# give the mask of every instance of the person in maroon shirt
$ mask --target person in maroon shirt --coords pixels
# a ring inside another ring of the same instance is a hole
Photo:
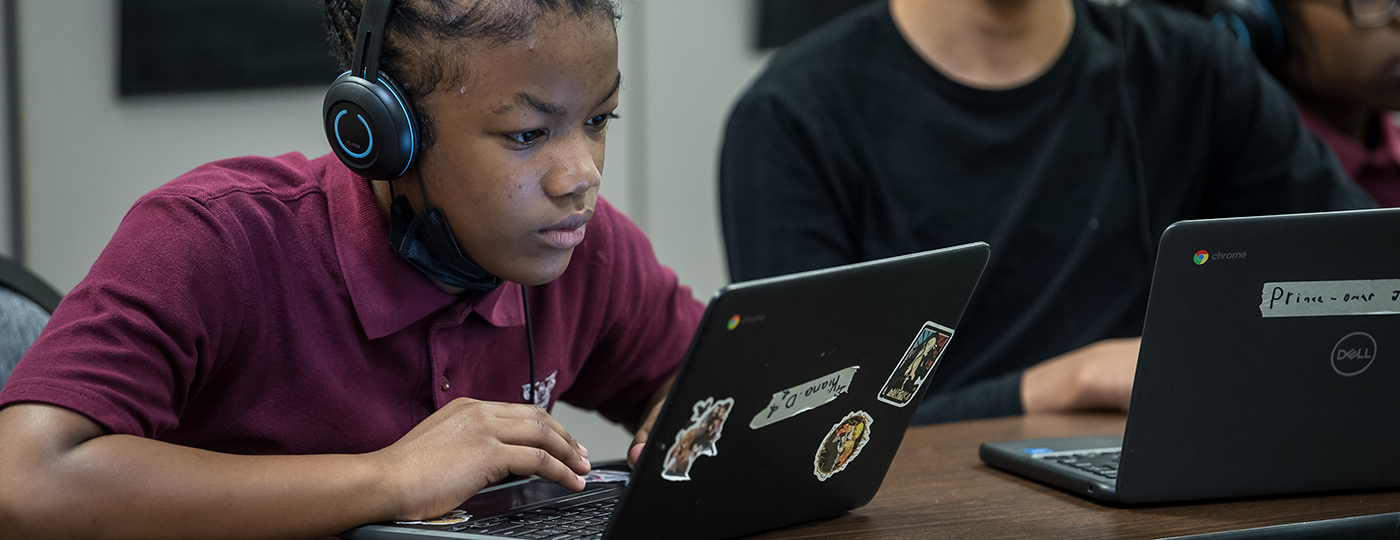
[[[1304,124],[1333,150],[1345,172],[1382,206],[1400,206],[1400,116],[1400,37],[1400,0],[1161,0],[1166,3],[1210,16],[1220,28],[1232,28],[1223,12],[1245,10],[1260,18],[1258,24],[1276,23],[1277,31],[1258,28],[1246,31],[1262,33],[1240,41],[1243,46],[1254,48],[1262,65],[1287,89],[1297,105]]]
[[[1400,0],[1300,0],[1280,2],[1292,25],[1289,36],[1294,44],[1282,65],[1274,71],[1297,101],[1305,125],[1328,144],[1340,160],[1343,169],[1382,206],[1400,206],[1400,131],[1394,111],[1400,108]]]
[[[135,204],[88,275],[66,298],[0,395],[0,538],[317,538],[368,522],[435,518],[507,474],[542,476],[576,490],[589,467],[587,452],[546,411],[558,399],[594,410],[638,430],[628,457],[635,460],[704,307],[656,259],[642,232],[598,196],[608,120],[619,102],[615,9],[607,0],[413,2],[398,2],[389,27],[383,68],[401,81],[424,126],[418,165],[394,180],[368,182],[332,156],[230,159],[205,165],[146,195]],[[441,261],[398,255],[415,241],[413,217],[440,207],[456,245],[482,272],[467,282],[434,270]],[[352,31],[358,6],[327,1],[333,35]]]

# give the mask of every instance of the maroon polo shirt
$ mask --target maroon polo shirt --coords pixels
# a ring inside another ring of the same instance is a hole
[[[1310,131],[1325,141],[1337,156],[1344,170],[1356,183],[1370,194],[1381,206],[1394,207],[1400,206],[1400,126],[1394,113],[1380,113],[1381,140],[1374,148],[1370,148],[1348,137],[1311,114],[1300,110],[1301,118]]]
[[[457,397],[522,403],[530,371],[519,284],[506,283],[490,293],[448,294],[390,250],[385,219],[366,183],[329,155],[314,160],[290,153],[276,158],[237,158],[204,165],[139,199],[87,276],[66,298],[0,394],[0,406],[18,402],[46,402],[79,412],[114,432],[218,451],[248,454],[361,453],[388,446],[445,403]],[[560,279],[528,290],[534,327],[540,397],[549,404],[561,399],[616,421],[636,421],[648,398],[673,374],[704,309],[670,270],[660,265],[641,230],[601,198],[586,235]]]

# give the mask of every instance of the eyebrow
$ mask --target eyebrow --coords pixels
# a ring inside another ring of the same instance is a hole
[[[515,94],[515,101],[518,105],[533,109],[543,114],[555,116],[567,116],[567,107],[547,102],[525,92]],[[601,105],[610,99],[618,92],[622,78],[620,71],[614,81],[613,85],[609,91],[594,107]],[[506,105],[493,110],[497,114],[506,114],[514,110],[515,105]]]

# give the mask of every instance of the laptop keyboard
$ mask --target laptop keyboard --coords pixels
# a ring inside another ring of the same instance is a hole
[[[531,540],[589,540],[600,539],[622,492],[619,488],[612,493],[601,498],[579,503],[572,501],[545,505],[516,513],[488,518],[451,527],[452,531]]]
[[[1056,455],[1047,459],[1053,459],[1060,464],[1078,469],[1082,471],[1112,480],[1116,480],[1118,474],[1119,460],[1122,452],[1114,451],[1108,452],[1092,452],[1062,455]]]

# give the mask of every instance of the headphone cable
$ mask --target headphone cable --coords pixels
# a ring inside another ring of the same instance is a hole
[[[525,320],[530,369],[529,380],[527,387],[529,392],[528,396],[531,404],[538,405],[536,393],[536,371],[535,350],[533,338],[532,324],[525,284],[520,284],[521,296]]]
[[[1118,81],[1120,102],[1128,140],[1130,167],[1136,184],[1135,197],[1138,208],[1138,215],[1140,239],[1144,254],[1150,266],[1154,264],[1156,252],[1152,239],[1147,198],[1147,190],[1140,146],[1136,131],[1136,126],[1128,93],[1127,74],[1128,66],[1127,47],[1126,10],[1130,1],[1118,7],[1118,45],[1120,60]]]

